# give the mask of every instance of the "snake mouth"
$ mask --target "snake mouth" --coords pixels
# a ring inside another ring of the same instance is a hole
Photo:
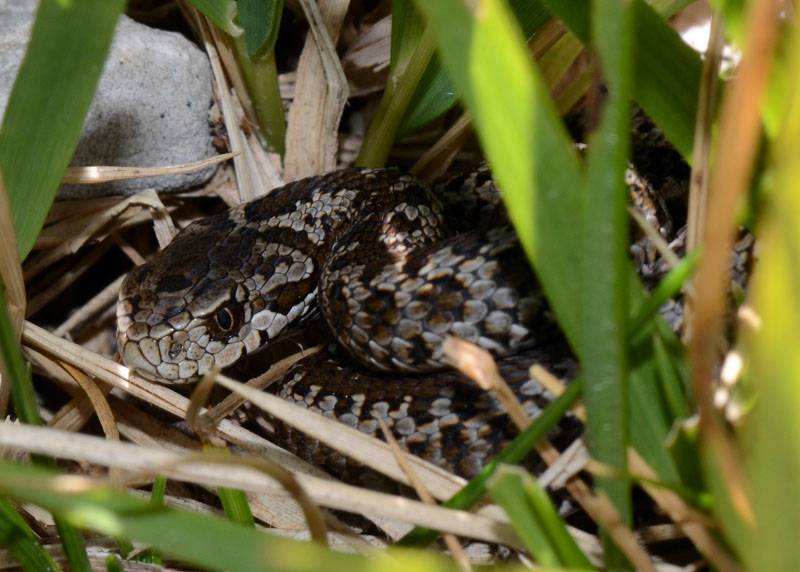
[[[137,343],[129,338],[124,331],[118,330],[117,339],[120,355],[123,361],[129,368],[145,378],[155,382],[172,384],[181,383],[189,383],[197,381],[203,376],[198,374],[197,365],[191,366],[196,362],[184,361],[178,361],[174,363],[155,358],[160,355],[156,347],[143,349],[142,344],[146,346],[153,344],[152,340],[144,340]]]
[[[185,333],[176,330],[157,339],[152,336],[153,328],[148,327],[146,323],[136,320],[129,310],[130,303],[123,299],[117,307],[117,340],[120,357],[129,368],[149,380],[161,383],[188,383],[200,380],[204,371],[208,371],[214,365],[214,356],[205,353],[200,360],[188,360],[185,346],[185,340],[175,338],[187,338]]]

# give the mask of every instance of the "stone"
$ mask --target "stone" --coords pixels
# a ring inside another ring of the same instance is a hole
[[[213,96],[210,65],[205,54],[181,34],[149,28],[121,15],[112,44],[71,165],[76,166],[102,165],[144,167],[178,165],[203,159],[215,154],[209,123],[209,112]],[[36,2],[25,0],[0,0],[0,116],[3,113],[30,34]],[[213,167],[192,173],[118,181],[96,185],[64,185],[59,191],[58,198],[84,198],[111,195],[129,195],[151,187],[159,191],[175,191],[194,187],[208,180],[213,173]]]

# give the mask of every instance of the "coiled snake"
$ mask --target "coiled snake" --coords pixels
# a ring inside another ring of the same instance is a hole
[[[406,449],[458,473],[472,476],[515,433],[494,397],[460,381],[452,371],[432,375],[449,367],[441,351],[445,334],[472,341],[499,358],[518,354],[499,363],[532,413],[548,399],[543,390],[525,374],[528,363],[544,361],[563,375],[573,366],[543,296],[511,228],[496,211],[486,211],[500,199],[485,168],[444,186],[457,214],[414,178],[392,170],[348,169],[291,183],[257,200],[188,225],[154,260],[131,271],[121,286],[117,315],[119,352],[126,363],[146,377],[168,383],[194,382],[214,367],[225,367],[300,327],[319,311],[353,360],[375,372],[400,372],[418,377],[356,373],[320,354],[312,357],[304,369],[290,370],[280,391],[284,397],[368,432],[377,431],[376,417],[383,417]],[[340,470],[344,459],[280,424],[277,435],[302,457]]]

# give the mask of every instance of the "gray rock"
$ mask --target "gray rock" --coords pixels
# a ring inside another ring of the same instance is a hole
[[[114,39],[71,165],[76,166],[105,165],[145,167],[176,165],[200,160],[215,154],[209,127],[209,109],[212,99],[211,70],[205,54],[180,34],[153,29],[135,22],[123,15],[118,23]],[[27,0],[0,0],[0,115],[4,111],[30,32],[35,4]],[[213,168],[193,173],[119,181],[97,185],[65,185],[59,191],[59,198],[81,198],[118,194],[129,195],[148,188],[164,191],[180,190],[201,184],[210,178]]]

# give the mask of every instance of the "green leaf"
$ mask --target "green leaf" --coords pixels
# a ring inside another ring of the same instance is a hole
[[[357,166],[379,167],[384,165],[395,138],[400,123],[412,95],[434,52],[434,44],[430,33],[426,30],[416,45],[407,65],[390,77],[375,115],[365,136],[362,147],[356,162]]]
[[[429,66],[434,49],[431,34],[427,32],[411,0],[398,0],[392,3],[392,26],[390,64],[390,73],[380,102],[366,134],[356,164],[360,166],[370,166],[379,167],[384,165],[397,134],[398,128],[413,94],[423,74]]]
[[[505,511],[508,516],[515,531],[537,563],[545,567],[555,567],[563,565],[548,536],[541,528],[532,506],[530,506],[522,487],[522,469],[514,470],[510,467],[504,465],[499,467],[497,471],[488,484],[489,491],[497,502]]]
[[[124,536],[152,546],[174,559],[202,569],[241,572],[257,570],[296,571],[320,570],[350,572],[406,572],[410,570],[429,570],[433,572],[457,572],[460,568],[437,553],[394,549],[386,552],[387,557],[379,559],[331,551],[317,544],[284,538],[241,525],[219,517],[154,505],[147,501],[129,496],[105,486],[91,487],[80,492],[60,490],[54,473],[0,460],[0,494],[6,494],[19,501],[34,503],[73,522],[107,535]]]
[[[247,54],[252,58],[271,52],[276,42],[284,4],[283,0],[237,0],[237,20],[244,30],[244,36]]]
[[[246,494],[241,490],[219,487],[218,493],[221,503],[226,514],[231,521],[247,526],[254,527],[255,523],[248,502]]]
[[[107,572],[123,572],[123,568],[121,563],[118,557],[114,554],[110,554],[110,555],[106,557],[105,563]]]
[[[286,119],[280,95],[279,82],[274,49],[261,56],[254,58],[248,57],[244,43],[244,39],[240,37],[233,40],[237,55],[248,92],[250,94],[256,119],[267,147],[270,151],[283,155],[285,151]]]
[[[8,383],[11,389],[11,395],[17,417],[24,423],[40,426],[42,423],[29,371],[25,361],[22,357],[10,319],[5,301],[5,288],[0,277],[0,369],[3,373],[3,383]]]
[[[195,8],[207,17],[219,28],[229,35],[235,37],[242,35],[243,29],[234,22],[234,16],[236,13],[236,4],[235,0],[189,0]]]
[[[58,537],[63,547],[71,568],[75,572],[91,572],[92,568],[90,564],[84,543],[84,539],[79,529],[60,517],[55,517],[55,522],[58,533]]]
[[[392,22],[390,56],[390,74],[395,77],[404,72],[424,32],[425,25],[415,8],[412,0],[395,0],[392,4]]]
[[[154,505],[164,505],[164,500],[165,494],[167,481],[166,477],[158,475],[154,480],[152,485],[150,502]]]
[[[455,89],[442,68],[438,59],[434,59],[428,66],[418,84],[398,130],[398,136],[406,135],[418,129],[452,108],[459,99]],[[536,0],[511,0],[509,4],[515,15],[525,38],[530,39],[540,27],[550,19],[550,13]],[[392,50],[393,58],[395,49],[394,35],[395,14],[393,10],[393,36]],[[403,47],[411,40],[406,40],[398,43]]]
[[[35,534],[6,498],[0,498],[0,546],[4,547],[24,570],[33,571],[54,572],[59,570],[52,558],[39,542]]]
[[[150,503],[155,506],[160,506],[164,505],[164,500],[167,481],[166,477],[160,475],[155,477],[152,485],[151,492]],[[159,550],[148,549],[138,554],[136,558],[137,561],[155,564],[161,564],[163,559],[162,555]],[[131,551],[127,549],[127,544],[120,544],[120,540],[116,541],[122,550],[123,555],[128,555]]]
[[[701,59],[656,12],[642,0],[633,0],[634,34],[634,73],[636,80],[633,86],[633,97],[665,133],[671,142],[682,154],[690,162],[701,70]],[[541,0],[586,46],[590,43],[589,0]]]
[[[626,322],[630,312],[626,273],[629,269],[627,217],[628,189],[624,182],[629,150],[632,31],[632,11],[628,2],[616,0],[595,0],[592,4],[591,20],[593,41],[607,93],[599,127],[589,143],[588,171],[584,189],[580,277],[581,341],[581,361],[586,381],[584,399],[587,410],[586,434],[590,452],[594,458],[624,473],[627,468],[628,428],[628,372]],[[626,480],[599,476],[595,486],[608,495],[626,524],[631,525],[630,485]],[[611,538],[604,535],[608,565],[613,569],[625,566],[625,560],[617,550],[612,550]]]
[[[688,6],[695,2],[695,0],[654,0],[649,4],[654,10],[665,18],[670,18]]]
[[[645,300],[643,305],[637,310],[629,325],[629,331],[638,332],[656,316],[661,306],[669,300],[679,295],[683,285],[696,269],[699,261],[699,251],[694,251],[689,253],[662,279]]]
[[[570,534],[547,494],[529,474],[521,468],[502,465],[488,483],[489,492],[507,513],[516,532],[531,553],[542,566],[559,567],[574,569],[595,570]]]
[[[64,172],[71,159],[108,50],[118,16],[125,4],[124,0],[108,0],[100,3],[90,0],[41,0],[29,45],[10,96],[0,131],[0,168],[8,194],[21,259],[29,253],[43,224]]]
[[[6,307],[3,282],[0,277],[0,368],[4,383],[8,383],[11,389],[11,394],[18,419],[24,423],[40,426],[42,424],[28,367],[22,357]],[[91,570],[80,532],[56,517],[55,522],[66,555],[73,569],[77,571]],[[37,456],[33,459],[37,464],[52,468],[55,464],[52,459]],[[7,526],[15,526],[11,520]],[[15,541],[16,536],[8,541]]]

